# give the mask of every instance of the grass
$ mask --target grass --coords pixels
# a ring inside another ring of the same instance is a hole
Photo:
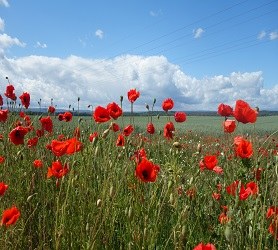
[[[255,125],[246,125],[240,124],[234,134],[223,134],[221,127],[222,117],[202,117],[188,116],[186,123],[176,124],[176,132],[173,140],[166,140],[159,132],[167,121],[168,117],[152,118],[157,130],[156,135],[150,136],[144,132],[147,121],[147,117],[134,117],[136,131],[126,138],[125,147],[116,147],[115,142],[119,133],[110,132],[106,138],[99,137],[95,142],[89,142],[89,134],[97,130],[100,136],[109,125],[96,125],[90,117],[84,117],[68,123],[58,121],[52,117],[54,121],[54,131],[41,137],[36,147],[30,149],[26,145],[26,140],[35,136],[36,129],[40,128],[39,117],[35,116],[31,118],[35,130],[29,132],[26,136],[24,145],[15,146],[8,139],[8,135],[14,126],[14,122],[19,119],[18,115],[11,113],[7,121],[1,124],[1,133],[3,137],[0,143],[0,155],[5,157],[5,162],[1,164],[0,180],[8,184],[9,188],[1,198],[0,208],[1,212],[15,204],[19,208],[21,215],[18,221],[9,227],[1,226],[0,249],[192,249],[201,242],[206,243],[211,242],[219,249],[277,249],[278,241],[268,232],[269,222],[265,215],[269,206],[278,206],[278,151],[277,117],[259,117]],[[57,157],[50,151],[45,146],[62,133],[68,138],[73,137],[73,132],[76,126],[80,126],[81,132],[80,140],[83,144],[83,150],[74,154]],[[135,175],[136,162],[130,159],[139,148],[144,148],[148,158],[161,167],[157,179],[152,183],[143,183]],[[259,194],[240,201],[238,195],[232,196],[226,192],[226,187],[236,180],[240,180],[243,184],[254,180],[259,188]],[[244,135],[252,143],[254,152],[248,163],[234,156],[233,139],[235,135]],[[69,164],[70,172],[59,180],[58,186],[55,178],[46,178],[48,167],[57,159]],[[200,171],[199,162],[208,154],[217,155],[218,164],[225,171],[221,176],[210,170]],[[222,205],[228,206],[229,221],[223,224],[219,223],[219,216],[223,210]],[[36,159],[42,159],[44,168],[35,169],[32,162]],[[258,168],[263,168],[261,179],[257,181],[253,172]],[[129,123],[129,117],[117,120],[120,125]],[[218,200],[212,199],[213,192],[219,192],[222,197]],[[179,142],[180,147],[173,146],[174,141]],[[198,144],[202,145],[202,150],[197,151]],[[221,190],[217,191],[217,184],[222,186]],[[147,136],[147,142],[142,136]]]

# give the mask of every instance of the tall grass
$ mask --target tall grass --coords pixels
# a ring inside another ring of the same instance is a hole
[[[110,124],[96,125],[91,118],[83,118],[75,123],[60,122],[54,117],[54,131],[40,138],[37,147],[29,148],[25,145],[14,146],[7,137],[19,116],[15,113],[10,113],[8,121],[0,125],[3,138],[0,143],[1,155],[5,157],[5,162],[0,165],[0,181],[4,181],[9,187],[5,194],[1,197],[0,212],[16,204],[22,214],[18,221],[10,227],[1,226],[0,249],[193,249],[199,242],[212,243],[219,249],[278,249],[277,241],[268,231],[269,222],[265,217],[268,206],[278,206],[278,132],[267,135],[257,128],[257,124],[245,133],[244,128],[231,135],[222,134],[220,121],[218,117],[205,118],[191,118],[196,120],[193,126],[190,116],[187,122],[176,126],[176,132],[173,140],[166,140],[159,132],[166,121],[164,117],[154,118],[153,122],[157,128],[157,132],[151,136],[145,133],[146,119],[134,117],[136,131],[126,138],[125,147],[116,147],[117,133],[110,131],[105,139],[101,135]],[[83,143],[83,150],[74,154],[59,157],[60,161],[69,163],[70,172],[57,183],[55,178],[47,178],[47,169],[57,158],[46,146],[61,133],[70,139],[77,124],[80,128],[82,136],[78,139]],[[148,158],[161,167],[157,179],[154,183],[142,183],[134,174],[136,163],[131,158],[139,148],[144,148]],[[259,187],[259,194],[243,201],[237,196],[233,197],[226,192],[225,188],[237,179],[244,183],[255,181]],[[242,131],[252,143],[254,154],[248,164],[234,156],[233,137]],[[199,163],[207,153],[218,155],[218,165],[223,168],[225,174],[219,175],[212,171],[200,171]],[[218,220],[223,205],[228,206],[229,222],[222,224]],[[221,197],[218,201],[212,198],[212,193],[217,191],[217,184],[222,184]],[[100,136],[93,142],[89,142],[89,134],[97,130]],[[263,168],[261,179],[257,181],[253,172],[258,168]],[[42,159],[44,166],[39,169],[32,165],[35,159]],[[39,128],[39,117],[32,117],[34,129]],[[25,141],[35,135],[35,130],[27,134]],[[218,125],[210,127],[214,118]],[[208,133],[207,128],[211,131],[221,131],[221,133]],[[128,120],[123,120],[123,125],[127,124]],[[202,149],[196,150],[199,143]],[[262,147],[266,153],[262,155]]]

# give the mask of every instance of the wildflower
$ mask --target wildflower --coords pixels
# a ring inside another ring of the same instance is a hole
[[[277,216],[278,216],[278,207],[274,206],[270,206],[272,207],[269,207],[267,211],[266,216],[267,219],[273,218]]]
[[[27,128],[20,126],[18,126],[12,130],[9,134],[9,138],[13,144],[17,145],[24,144],[24,137],[28,132]]]
[[[119,134],[116,142],[116,146],[124,146],[125,142],[124,136],[121,134]]]
[[[8,117],[8,109],[4,109],[6,110],[0,110],[0,122],[6,122],[6,121]]]
[[[229,133],[235,132],[234,131],[236,127],[236,125],[235,120],[227,120],[229,119],[226,120],[223,122],[224,132]]]
[[[219,216],[218,219],[220,223],[221,224],[225,224],[229,222],[230,220],[230,219],[227,214],[228,210],[228,207],[226,206],[222,206],[223,211],[222,212]]]
[[[128,100],[132,103],[134,103],[137,99],[138,97],[139,99],[140,93],[139,91],[136,91],[136,89],[130,89],[127,94],[128,96]]]
[[[237,195],[236,194],[237,188],[238,190],[239,181],[237,180],[233,182],[233,183],[226,187],[226,189],[227,193],[233,196]]]
[[[95,141],[93,140],[98,137],[98,132],[93,132],[95,133],[91,133],[89,136],[89,141],[91,142]]]
[[[5,161],[5,157],[4,157],[0,155],[0,164],[4,163]]]
[[[0,182],[0,196],[3,196],[7,189],[8,189],[8,185],[3,182]]]
[[[5,95],[6,97],[11,99],[11,100],[15,101],[17,98],[14,92],[14,90],[15,90],[13,85],[7,85]]]
[[[61,114],[58,114],[58,119],[59,121],[63,121],[64,117],[63,118],[63,114],[59,113]]]
[[[213,170],[213,168],[217,165],[218,161],[216,156],[214,155],[206,155],[203,160],[203,161],[205,168],[210,169],[208,170]]]
[[[27,145],[29,148],[34,147],[37,145],[38,141],[38,137],[37,136],[32,138],[31,138],[27,141]]]
[[[168,98],[164,100],[162,104],[162,109],[166,112],[167,112],[173,108],[174,107],[174,103],[172,99],[170,98]]]
[[[183,123],[182,122],[186,121],[186,113],[182,112],[176,112],[174,115],[175,121],[179,123]]]
[[[19,97],[23,106],[24,106],[27,110],[30,104],[30,94],[26,92],[25,92],[20,96]]]
[[[56,140],[52,140],[51,145],[51,149],[54,155],[59,156],[61,156],[65,154],[72,154],[81,150],[83,146],[83,144],[74,137],[73,138],[63,141]]]
[[[213,244],[209,243],[205,245],[206,244],[201,243],[199,244],[196,246],[195,246],[193,250],[216,250],[216,248]]]
[[[64,167],[61,162],[57,160],[58,161],[53,162],[51,166],[51,167],[48,168],[47,178],[51,178],[53,176],[57,178],[61,178],[69,172],[68,164],[64,164]]]
[[[110,103],[109,103],[106,108],[107,109],[110,116],[115,120],[122,115],[122,109],[114,102]]]
[[[216,200],[219,200],[221,198],[221,194],[219,193],[214,192],[212,195],[212,198]]]
[[[255,123],[257,118],[257,114],[258,114],[256,110],[252,109],[249,105],[249,104],[242,100],[237,100],[234,112],[234,116],[237,121],[240,122],[245,123],[243,124],[250,123]]]
[[[239,195],[239,199],[242,200],[246,200],[250,195],[254,195],[258,194],[258,187],[256,183],[254,182],[250,182],[246,184],[244,188],[244,185],[241,185]]]
[[[165,138],[169,139],[173,139],[173,133],[175,130],[174,124],[171,122],[167,122],[169,123],[165,124],[164,129],[164,134],[163,134]]]
[[[135,162],[138,164],[140,163],[143,158],[147,158],[146,152],[144,148],[142,148],[134,152],[134,154],[131,158],[131,160],[134,160],[135,158]]]
[[[41,160],[37,159],[35,161],[34,159],[33,166],[36,168],[41,168],[43,166],[43,162]]]
[[[114,122],[113,122],[111,126],[111,130],[114,132],[116,132],[120,130],[120,128],[118,124]]]
[[[133,126],[129,124],[130,125],[128,125],[124,128],[123,133],[125,136],[129,136],[133,131],[134,130]]]
[[[48,109],[48,113],[52,114],[55,113],[56,110],[54,106],[49,106]]]
[[[65,122],[70,122],[71,121],[73,116],[71,112],[68,111],[64,113],[63,116],[63,120],[67,121]]]
[[[235,150],[236,156],[239,156],[241,158],[251,158],[252,154],[253,154],[252,143],[240,137],[236,137],[234,141],[235,146]]]
[[[149,134],[154,134],[155,132],[155,128],[153,124],[154,123],[149,122],[151,123],[148,123],[146,129]]]
[[[160,168],[159,166],[154,164],[150,161],[145,158],[142,158],[142,160],[137,166],[135,172],[135,176],[136,174],[137,178],[144,182],[155,182],[157,175],[160,170]]]
[[[8,209],[4,210],[3,215],[2,213],[1,225],[3,225],[7,227],[16,223],[16,222],[20,216],[20,212],[16,206],[14,206]]]
[[[268,230],[271,235],[276,238],[277,241],[278,239],[278,218],[276,218],[272,220],[269,226]]]
[[[232,116],[233,114],[233,108],[231,106],[221,103],[220,105],[219,103],[218,110],[218,114],[222,116],[229,117],[227,116]]]
[[[53,129],[53,124],[52,120],[50,116],[46,116],[48,117],[42,117],[40,120],[43,131],[44,130],[50,133],[52,133]]]
[[[97,106],[94,112],[93,116],[94,120],[98,123],[103,123],[109,121],[111,119],[110,116],[109,111],[105,108],[101,106]]]

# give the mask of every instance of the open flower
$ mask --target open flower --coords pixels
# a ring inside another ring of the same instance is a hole
[[[242,100],[237,100],[236,103],[234,113],[233,113],[236,120],[245,124],[248,123],[255,123],[257,118],[257,114],[258,114],[256,110],[251,108],[248,103]]]
[[[11,85],[7,85],[5,95],[6,97],[11,99],[11,100],[15,101],[17,98],[14,92],[14,90],[15,90],[13,85],[9,84]]]
[[[228,119],[224,121],[223,124],[224,132],[226,133],[230,133],[234,132],[235,128],[236,128],[236,124],[235,120],[230,120]]]
[[[186,113],[184,112],[176,112],[174,115],[175,121],[179,123],[185,122],[186,120]]]
[[[8,188],[8,185],[3,182],[0,182],[0,196],[3,196]]]
[[[171,122],[169,122],[165,124],[164,128],[164,132],[163,134],[166,139],[173,139],[173,134],[175,130],[174,124]]]
[[[93,116],[94,120],[98,123],[103,123],[109,121],[111,118],[108,110],[105,108],[101,106],[97,106],[94,112]]]
[[[137,165],[135,172],[135,174],[137,177],[139,179],[144,182],[155,182],[157,175],[160,170],[160,166],[156,165],[150,161],[145,158],[142,158],[141,162]]]
[[[114,102],[110,103],[109,103],[106,108],[107,109],[110,116],[115,120],[122,115],[122,109]]]
[[[128,100],[132,103],[134,103],[137,99],[138,97],[139,99],[140,93],[140,92],[135,89],[130,89],[127,94],[128,96]]]
[[[24,138],[27,133],[28,133],[28,129],[24,127],[20,126],[18,126],[12,130],[9,134],[9,138],[12,143],[16,145],[24,144]]]
[[[153,122],[152,124],[151,122],[147,124],[146,131],[150,134],[154,134],[155,132],[155,128],[153,124]]]
[[[0,122],[6,122],[6,121],[8,117],[8,109],[4,109],[6,110],[0,110]]]
[[[219,103],[218,109],[218,113],[219,115],[227,117],[228,116],[232,116],[233,114],[233,108],[231,106],[221,103],[220,105]]]
[[[53,124],[52,120],[50,116],[46,116],[48,117],[42,117],[40,120],[43,131],[44,130],[50,133],[52,133],[53,129]]]
[[[2,213],[1,225],[3,225],[7,227],[16,223],[16,222],[20,216],[20,212],[16,206],[14,206],[8,209],[4,210],[3,215]]]
[[[164,100],[162,104],[162,109],[166,112],[167,112],[173,108],[174,107],[174,103],[172,99],[170,98],[168,98]]]
[[[64,167],[61,162],[57,160],[58,161],[53,162],[51,166],[51,167],[48,168],[47,178],[51,178],[53,176],[59,179],[60,178],[61,178],[69,172],[68,164],[64,164]]]
[[[30,94],[26,92],[25,92],[20,96],[19,97],[23,106],[24,106],[27,110],[30,104]]]

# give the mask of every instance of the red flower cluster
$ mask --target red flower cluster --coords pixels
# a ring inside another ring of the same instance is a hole
[[[112,118],[115,120],[122,115],[122,109],[114,102],[110,103],[109,103],[106,108],[101,106],[97,106],[94,112],[93,116],[94,120],[98,123],[103,123],[108,121]]]
[[[83,145],[81,142],[76,139],[76,137],[74,137],[72,138],[64,141],[54,140],[52,141],[50,147],[54,155],[58,156],[62,156],[66,154],[69,155],[79,151],[82,149]]]
[[[63,121],[70,122],[71,121],[73,116],[71,112],[69,111],[65,112],[63,114],[59,114],[58,117],[59,121]]]
[[[258,187],[256,183],[254,182],[250,182],[245,185],[245,186],[237,180],[230,185],[226,187],[226,189],[227,193],[233,196],[235,196],[238,189],[239,189],[239,199],[241,200],[245,200],[250,196],[252,195],[253,196],[258,194]]]

